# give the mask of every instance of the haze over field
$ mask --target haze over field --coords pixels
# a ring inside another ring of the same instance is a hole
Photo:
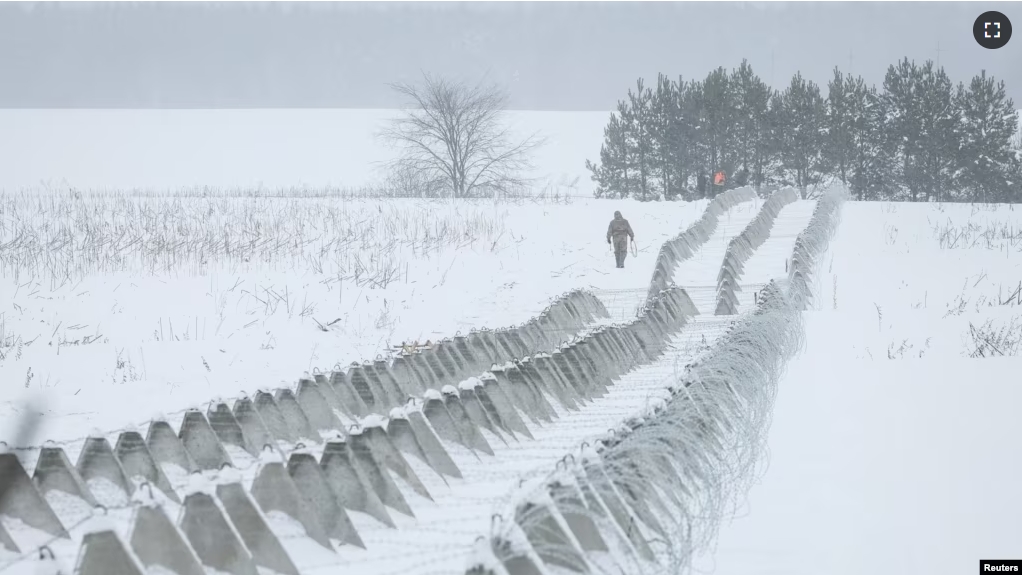
[[[182,188],[322,188],[327,187],[355,189],[380,182],[386,174],[383,164],[396,153],[375,136],[397,112],[385,110],[0,110],[0,156],[6,159],[0,178],[0,189],[11,191],[48,185],[55,188],[126,190],[137,188],[172,191]],[[533,161],[537,192],[548,186],[562,193],[591,197],[594,186],[585,167],[585,160],[598,158],[602,133],[610,112],[508,112],[508,118],[515,131],[525,135],[540,131],[547,143]]]
[[[918,61],[937,60],[953,78],[968,78],[981,68],[1007,82],[1014,100],[1022,103],[1022,58],[1015,43],[1000,50],[985,50],[972,37],[973,22],[985,9],[1000,9],[1017,23],[1022,20],[1021,2],[997,2],[994,8],[969,2],[546,2],[370,2],[316,3],[301,7],[263,3],[141,3],[99,7],[96,3],[49,3],[34,5],[0,3],[0,77],[5,78],[0,107],[298,108],[302,107],[395,108],[403,102],[387,89],[387,83],[416,79],[422,71],[475,78],[484,74],[511,89],[510,109],[610,111],[638,76],[653,80],[659,72],[696,80],[719,66],[732,69],[746,59],[774,88],[782,88],[795,73],[824,86],[836,65],[879,85],[888,66],[903,57]]]
[[[1016,105],[1022,101],[1022,43],[986,51],[971,36],[977,3],[382,2],[378,3],[0,3],[0,575],[279,575],[846,574],[896,572],[959,575],[986,558],[1018,558],[1022,536],[1018,451],[1022,329],[1022,144]],[[993,5],[1022,23],[1020,2]]]

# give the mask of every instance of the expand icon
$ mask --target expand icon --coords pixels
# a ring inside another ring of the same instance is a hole
[[[980,15],[974,22],[973,31],[976,41],[983,47],[987,49],[999,49],[1006,45],[1010,39],[1012,32],[1012,28],[1010,20],[1002,13],[995,11],[989,11]]]

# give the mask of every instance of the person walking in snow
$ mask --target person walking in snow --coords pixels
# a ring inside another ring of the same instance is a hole
[[[634,234],[628,221],[623,218],[620,211],[615,211],[614,218],[610,223],[606,236],[608,244],[613,244],[617,266],[617,268],[624,268],[624,261],[627,255],[629,238],[634,244]]]

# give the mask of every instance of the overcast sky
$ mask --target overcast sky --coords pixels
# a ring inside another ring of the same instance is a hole
[[[997,9],[1022,27],[1022,2],[623,2],[601,3],[545,2],[469,3],[200,3],[5,3],[0,3],[0,107],[147,108],[329,107],[386,108],[402,104],[387,88],[389,82],[413,80],[423,71],[476,79],[484,75],[511,88],[511,108],[535,110],[610,110],[640,76],[654,81],[659,72],[696,80],[718,65],[732,70],[745,57],[768,84],[782,89],[796,71],[825,87],[836,65],[880,86],[887,67],[901,58],[938,60],[956,84],[984,70],[1005,82],[1017,106],[1022,105],[1022,31],[1000,50],[985,50],[972,37],[973,22],[984,10]]]

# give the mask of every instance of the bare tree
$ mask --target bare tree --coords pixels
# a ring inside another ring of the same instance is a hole
[[[400,149],[400,154],[389,166],[393,174],[417,174],[417,179],[426,182],[443,182],[447,194],[456,198],[520,194],[529,181],[523,175],[530,166],[530,153],[543,142],[534,134],[519,140],[514,137],[502,117],[507,101],[507,93],[497,86],[469,85],[425,74],[422,85],[392,84],[392,88],[410,100],[410,105],[381,133],[385,139]]]

